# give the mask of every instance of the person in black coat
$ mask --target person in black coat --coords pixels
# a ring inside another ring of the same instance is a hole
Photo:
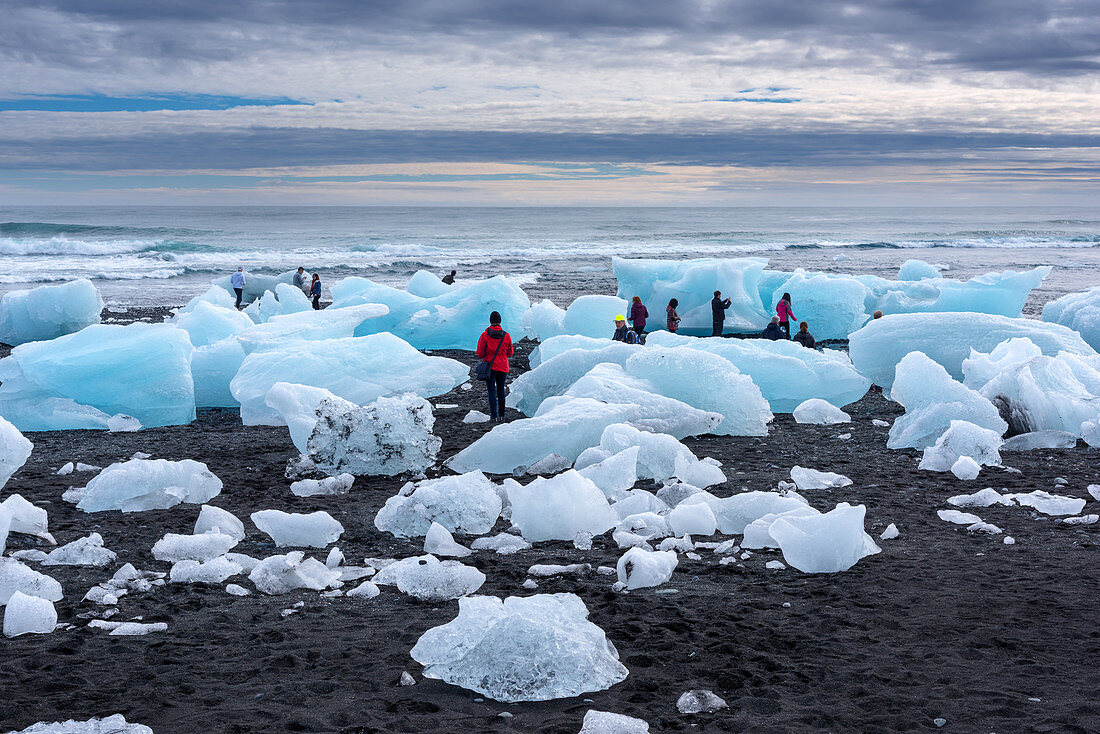
[[[712,307],[713,329],[712,336],[722,336],[725,317],[725,311],[732,305],[731,298],[721,299],[721,290],[715,290],[713,298],[711,302]]]
[[[779,321],[778,316],[774,316],[762,333],[762,336],[767,339],[775,341],[784,338],[784,335],[779,326]]]
[[[806,348],[814,349],[816,345],[814,337],[809,333],[807,323],[802,321],[798,332],[794,335],[793,340],[799,343]]]

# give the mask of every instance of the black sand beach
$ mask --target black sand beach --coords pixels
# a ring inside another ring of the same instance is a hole
[[[97,530],[119,561],[104,569],[57,567],[43,569],[64,585],[58,620],[77,628],[0,642],[0,732],[47,721],[121,714],[162,734],[205,732],[517,732],[575,734],[590,707],[647,719],[653,732],[877,732],[941,730],[959,732],[1100,732],[1099,673],[1097,526],[1069,527],[1022,507],[975,510],[1017,541],[1005,546],[1002,536],[973,535],[936,517],[948,497],[989,486],[1014,492],[1041,489],[1088,499],[1086,485],[1100,481],[1100,449],[1004,452],[1004,463],[1022,473],[987,468],[973,483],[916,469],[918,452],[885,450],[887,429],[871,422],[896,418],[901,409],[874,391],[847,408],[853,423],[840,426],[797,425],[789,416],[777,416],[767,439],[712,437],[684,441],[698,455],[720,459],[730,481],[711,490],[722,497],[746,489],[773,489],[795,464],[842,473],[854,479],[852,487],[803,493],[820,510],[842,501],[867,505],[867,529],[875,538],[891,522],[902,534],[843,574],[815,575],[764,569],[778,551],[757,552],[741,563],[725,565],[708,549],[697,562],[683,556],[669,584],[625,594],[610,591],[615,577],[592,575],[539,580],[538,592],[575,592],[619,651],[630,677],[609,690],[555,702],[503,705],[423,676],[408,652],[424,630],[454,618],[458,604],[422,604],[388,586],[375,600],[323,598],[316,592],[234,598],[220,586],[174,585],[121,598],[117,620],[167,621],[167,633],[116,638],[84,627],[86,615],[103,609],[80,598],[123,563],[168,572],[149,550],[165,532],[190,533],[199,507],[185,504],[165,511],[84,514],[60,499],[65,488],[84,485],[94,474],[55,475],[67,460],[103,466],[141,451],[160,458],[204,461],[226,486],[212,502],[244,519],[250,536],[234,550],[262,558],[277,551],[247,520],[255,510],[328,511],[347,528],[338,544],[353,565],[363,558],[420,554],[421,543],[400,541],[375,530],[373,516],[404,482],[401,478],[359,479],[347,497],[297,498],[282,473],[295,452],[286,428],[242,427],[234,411],[206,410],[193,424],[125,434],[74,431],[30,434],[35,453],[4,489],[49,509],[50,529],[62,544]],[[477,551],[469,560],[488,577],[478,594],[525,595],[526,568],[536,563],[584,563],[613,566],[621,553],[607,534],[583,552],[566,543],[546,543],[512,556]],[[431,401],[460,407],[437,410],[436,433],[443,438],[443,459],[477,439],[489,426],[461,423],[468,409],[487,409],[478,385]],[[729,711],[687,717],[676,712],[678,695],[692,688],[710,688],[729,703]],[[11,537],[8,551],[37,546],[25,536]],[[403,670],[417,678],[413,687],[396,686]],[[435,352],[470,362],[470,354]],[[301,601],[299,613],[280,614]]]

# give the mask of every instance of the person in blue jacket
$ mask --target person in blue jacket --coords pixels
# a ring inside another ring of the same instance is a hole
[[[320,310],[320,304],[319,306],[322,288],[319,275],[315,273],[312,277],[312,281],[310,289],[310,295],[312,298],[312,305],[314,310]]]

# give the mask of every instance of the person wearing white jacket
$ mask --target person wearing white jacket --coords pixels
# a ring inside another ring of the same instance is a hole
[[[237,271],[231,275],[230,281],[233,289],[236,295],[236,307],[239,311],[242,307],[243,290],[246,282],[243,267],[238,267]]]

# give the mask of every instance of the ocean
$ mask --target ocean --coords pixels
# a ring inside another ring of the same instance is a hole
[[[964,279],[985,272],[1053,265],[1056,270],[1028,304],[1029,313],[1056,296],[1100,284],[1100,210],[1079,208],[803,208],[609,208],[231,207],[0,207],[0,292],[81,277],[91,278],[112,305],[178,305],[205,289],[210,280],[243,266],[249,271],[275,273],[302,266],[321,275],[326,285],[353,274],[400,286],[419,268],[442,274],[456,268],[460,278],[481,278],[501,274],[516,278],[533,298],[550,298],[562,306],[584,293],[614,293],[611,256],[667,258],[765,256],[773,268],[893,276],[901,263],[913,257],[938,265],[948,277]]]

